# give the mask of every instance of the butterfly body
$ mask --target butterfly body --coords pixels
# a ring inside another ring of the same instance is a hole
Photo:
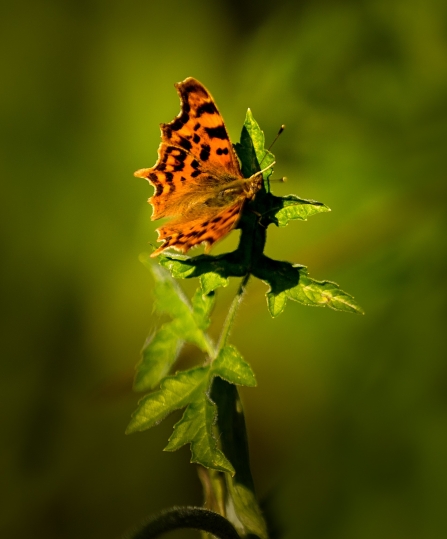
[[[147,179],[156,190],[149,201],[153,208],[152,220],[169,217],[170,221],[156,230],[163,244],[150,256],[156,256],[166,249],[171,247],[184,252],[197,245],[204,243],[207,249],[233,229],[240,218],[245,200],[252,200],[262,186],[262,176],[258,174],[248,178],[243,177],[238,160],[228,135],[222,118],[208,90],[195,78],[189,78],[175,85],[181,100],[181,112],[171,123],[161,125],[161,143],[158,150],[158,160],[153,167],[136,171],[135,176]]]

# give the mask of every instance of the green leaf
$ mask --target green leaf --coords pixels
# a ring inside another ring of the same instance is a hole
[[[187,262],[191,260],[191,257],[185,255],[175,254],[161,254],[159,257],[159,264],[169,270],[173,278],[185,278],[189,277],[193,274],[195,270],[195,266]]]
[[[204,293],[200,287],[196,291],[192,299],[193,316],[199,328],[204,331],[209,327],[211,321],[210,319],[210,315],[215,303],[215,296],[214,292]]]
[[[284,310],[287,298],[308,306],[327,306],[332,309],[363,314],[361,307],[355,302],[354,298],[342,290],[337,284],[330,281],[317,281],[307,276],[307,270],[304,266],[273,260],[263,255],[253,268],[253,274],[270,286],[266,294],[268,307],[272,317],[278,316]]]
[[[229,283],[229,277],[224,277],[217,273],[213,272],[209,272],[201,275],[200,280],[201,287],[204,294],[208,294],[213,291],[220,287],[226,287]]]
[[[191,462],[196,462],[206,467],[234,474],[234,468],[221,451],[217,447],[217,442],[213,434],[213,430],[216,417],[216,406],[203,391],[186,409],[182,418],[174,427],[174,431],[165,450],[168,451],[173,451],[178,449],[187,443],[191,443]]]
[[[129,433],[146,430],[157,424],[173,411],[184,407],[195,400],[201,392],[204,392],[207,386],[209,374],[209,366],[204,367],[197,367],[165,378],[161,383],[161,389],[146,396],[140,401],[137,409],[132,415],[131,421],[125,433]]]
[[[327,206],[322,203],[312,200],[302,199],[295,195],[289,195],[285,197],[277,197],[272,195],[270,203],[272,207],[267,213],[266,216],[270,222],[275,224],[279,227],[283,227],[287,225],[290,220],[301,220],[305,221],[309,217],[315,214],[332,211]]]
[[[169,270],[173,278],[190,278],[199,277],[203,293],[208,294],[220,287],[227,287],[230,275],[240,277],[246,274],[246,268],[240,259],[240,253],[236,251],[222,255],[215,256],[205,255],[199,255],[195,257],[190,257],[183,255],[176,255],[164,254],[159,257],[160,265]],[[150,265],[150,260],[146,265]]]
[[[171,328],[176,334],[178,338],[195,345],[203,351],[210,353],[211,349],[210,341],[200,326],[196,321],[192,307],[175,280],[171,276],[164,268],[145,258],[143,262],[151,272],[155,280],[155,285],[153,290],[154,300],[154,309],[160,314],[167,314],[172,317]]]
[[[229,504],[232,510],[237,516],[238,522],[234,522],[235,527],[241,536],[253,535],[263,539],[268,539],[266,524],[256,498],[254,491],[242,484],[227,476],[226,482],[229,492]]]
[[[134,382],[134,390],[139,391],[150,390],[157,386],[164,377],[168,374],[171,367],[176,360],[181,347],[182,341],[178,336],[178,332],[173,328],[171,323],[167,323],[149,337],[144,346],[142,352],[142,357],[136,369],[136,374]]]
[[[276,317],[284,311],[287,301],[287,296],[285,292],[281,292],[275,295],[275,294],[271,292],[266,293],[268,308],[270,313],[273,318]]]
[[[300,276],[299,285],[286,291],[287,297],[304,305],[315,306],[327,306],[332,309],[340,311],[350,312],[360,314],[364,314],[363,310],[354,299],[352,296],[342,290],[336,283],[329,281],[318,281],[308,277],[306,273],[302,272]]]
[[[273,154],[265,149],[265,138],[263,132],[254,118],[250,109],[248,109],[242,130],[240,143],[235,144],[236,151],[241,161],[241,167],[244,177],[248,178],[260,170],[265,168],[276,160]],[[271,168],[263,173],[264,180],[268,179],[272,173]]]
[[[231,383],[239,385],[251,386],[253,387],[257,385],[254,373],[248,363],[243,358],[236,348],[231,345],[227,345],[219,351],[218,355],[212,364],[212,371],[217,375]]]

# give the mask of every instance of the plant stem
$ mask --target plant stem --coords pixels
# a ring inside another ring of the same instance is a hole
[[[154,539],[167,532],[180,528],[191,528],[200,530],[207,532],[220,539],[240,539],[233,525],[226,519],[220,515],[211,511],[202,508],[194,507],[173,507],[173,508],[163,511],[151,517],[147,520],[135,530],[125,535],[122,539]]]
[[[250,273],[247,273],[242,280],[237,293],[231,305],[228,313],[219,339],[217,348],[218,352],[226,345],[229,336],[238,308],[242,301],[245,292],[246,286],[250,277]]]

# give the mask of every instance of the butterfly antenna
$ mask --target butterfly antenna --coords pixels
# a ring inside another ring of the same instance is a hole
[[[283,123],[280,128],[275,138],[270,145],[267,150],[267,153],[271,149],[277,140],[284,130],[286,126]]]
[[[264,174],[262,173],[273,167],[276,163],[276,160],[269,165],[263,169],[257,172],[251,176],[250,180],[257,176]]]
[[[286,126],[283,123],[280,128],[276,136],[266,151],[263,158],[259,164],[260,167],[265,158],[268,154],[268,153],[275,143],[284,130]]]

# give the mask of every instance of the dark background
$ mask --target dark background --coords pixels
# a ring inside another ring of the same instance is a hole
[[[194,75],[210,89],[224,117],[232,140],[237,141],[248,106],[271,141],[282,123],[288,126],[275,148],[277,176],[287,175],[289,183],[275,186],[273,192],[323,200],[334,211],[269,232],[267,253],[273,257],[307,265],[312,278],[333,280],[355,296],[366,312],[365,317],[289,304],[283,315],[271,321],[266,308],[264,283],[252,282],[231,338],[257,373],[258,388],[243,391],[249,427],[254,476],[261,499],[267,499],[288,537],[340,539],[439,539],[447,537],[447,433],[446,280],[447,4],[440,0],[397,0],[269,2],[242,0],[149,2],[20,0],[3,5],[0,26],[2,64],[0,85],[2,209],[1,420],[1,537],[15,538],[113,539],[150,512],[176,504],[201,504],[201,490],[187,447],[176,453],[161,453],[177,415],[149,432],[125,437],[124,430],[139,397],[131,391],[134,366],[151,324],[151,277],[137,258],[156,237],[147,200],[153,190],[132,171],[155,164],[160,122],[171,121],[180,109],[173,83]],[[216,335],[235,289],[236,283],[220,293],[213,331]],[[236,231],[213,252],[228,250],[238,242]]]

